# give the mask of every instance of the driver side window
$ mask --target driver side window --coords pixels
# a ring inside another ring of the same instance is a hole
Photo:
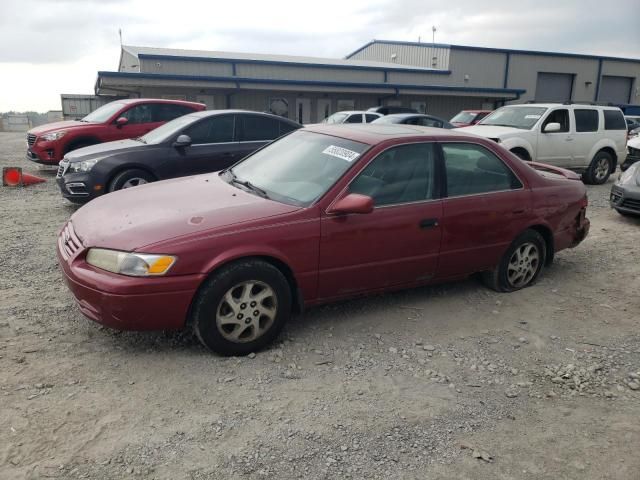
[[[549,123],[559,123],[561,128],[558,132],[552,132],[557,133],[569,132],[569,113],[567,109],[559,109],[550,113],[543,123],[542,128],[543,133],[545,128]]]
[[[356,178],[349,187],[349,193],[357,193],[373,197],[375,207],[381,206],[407,203],[427,200],[436,198],[435,191],[435,151],[433,143],[419,143],[395,147],[385,151],[373,160]]]

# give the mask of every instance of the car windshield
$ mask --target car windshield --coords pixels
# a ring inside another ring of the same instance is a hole
[[[332,124],[337,124],[341,123],[345,120],[348,115],[345,113],[336,113],[324,119],[323,123]]]
[[[140,138],[144,143],[151,144],[160,144],[170,139],[182,129],[199,119],[199,116],[188,114],[170,121],[149,132]]]
[[[450,120],[450,122],[455,123],[471,123],[475,119],[478,114],[479,113],[473,112],[461,111],[455,116]]]
[[[506,106],[498,109],[479,122],[478,125],[484,125],[503,126],[529,130],[533,127],[547,110],[545,107],[526,107]]]
[[[229,183],[236,183],[249,186],[273,200],[300,206],[308,206],[327,192],[332,185],[347,171],[358,157],[367,149],[368,145],[332,136],[299,130],[270,144],[237,164],[226,172],[226,178]]]
[[[112,102],[107,104],[100,107],[86,116],[81,119],[85,122],[98,123],[103,123],[110,119],[113,115],[123,108],[125,105],[124,103],[116,102]]]

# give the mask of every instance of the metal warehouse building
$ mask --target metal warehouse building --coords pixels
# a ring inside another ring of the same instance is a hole
[[[210,108],[236,108],[272,112],[306,123],[318,122],[335,111],[367,108],[377,105],[402,105],[449,119],[461,109],[491,109],[503,104],[530,101],[568,101],[609,102],[622,105],[638,105],[640,101],[640,60],[597,56],[436,44],[375,40],[343,58],[339,59],[122,46],[118,72],[100,71],[95,87],[96,95],[154,97],[193,100],[205,103]]]

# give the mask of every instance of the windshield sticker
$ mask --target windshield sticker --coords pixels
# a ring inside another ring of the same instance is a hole
[[[356,152],[339,146],[331,145],[321,152],[344,160],[348,162],[351,162],[357,158],[360,154]]]
[[[526,119],[538,119],[542,116],[538,114],[530,114],[523,117]]]

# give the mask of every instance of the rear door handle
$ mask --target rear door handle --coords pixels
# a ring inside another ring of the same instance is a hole
[[[433,228],[438,226],[438,222],[437,219],[433,218],[431,219],[424,219],[420,221],[419,225],[421,229]]]

